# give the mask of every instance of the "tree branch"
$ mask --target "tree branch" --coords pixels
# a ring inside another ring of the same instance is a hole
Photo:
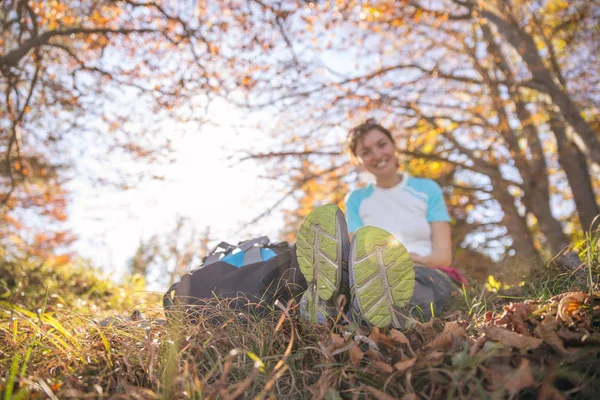
[[[152,29],[121,29],[99,28],[92,29],[78,28],[71,28],[71,29],[48,31],[43,33],[37,37],[33,37],[27,40],[19,47],[10,51],[6,54],[0,55],[0,69],[17,65],[22,58],[26,56],[29,51],[35,48],[48,44],[50,40],[55,37],[61,37],[73,35],[79,35],[102,34],[106,35],[110,34],[127,35],[134,33],[154,33],[159,31]]]

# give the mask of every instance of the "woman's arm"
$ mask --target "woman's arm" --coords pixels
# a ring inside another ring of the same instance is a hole
[[[433,249],[431,254],[424,256],[419,255],[415,253],[411,253],[411,256],[415,264],[422,265],[428,267],[446,267],[450,265],[452,261],[451,228],[449,222],[435,221],[431,222],[432,240]]]

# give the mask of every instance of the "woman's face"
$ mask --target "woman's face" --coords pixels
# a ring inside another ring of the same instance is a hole
[[[386,135],[377,129],[373,129],[363,135],[356,145],[355,154],[362,166],[370,173],[374,175],[376,179],[385,179],[397,174],[398,163],[395,146],[391,139]]]

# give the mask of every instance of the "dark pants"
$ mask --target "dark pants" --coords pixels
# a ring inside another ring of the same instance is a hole
[[[451,296],[458,291],[458,287],[450,277],[445,273],[434,268],[415,266],[415,290],[410,303],[412,307],[411,311],[414,316],[421,317],[428,321],[432,316],[432,306],[435,315],[439,315],[448,304]]]

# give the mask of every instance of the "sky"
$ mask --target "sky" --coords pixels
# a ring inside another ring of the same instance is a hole
[[[253,129],[234,129],[233,125],[239,126],[244,119],[243,112],[232,111],[232,106],[222,104],[215,109],[213,118],[222,126],[186,127],[173,123],[165,125],[165,129],[185,130],[183,137],[175,143],[174,162],[159,171],[166,177],[165,181],[153,181],[142,183],[138,187],[124,191],[107,187],[93,187],[83,178],[75,178],[71,183],[70,226],[79,239],[73,247],[80,255],[91,260],[115,280],[121,279],[126,271],[127,261],[134,253],[141,239],[147,239],[154,234],[165,233],[173,229],[177,216],[189,217],[201,233],[208,226],[216,244],[222,240],[237,242],[252,235],[267,234],[275,241],[282,226],[283,217],[277,211],[257,224],[240,232],[240,228],[260,214],[277,201],[284,189],[275,182],[260,177],[261,166],[251,162],[237,164],[230,159],[231,155],[248,147],[268,143],[268,132],[260,132]],[[251,126],[251,121],[246,121],[247,126]]]

